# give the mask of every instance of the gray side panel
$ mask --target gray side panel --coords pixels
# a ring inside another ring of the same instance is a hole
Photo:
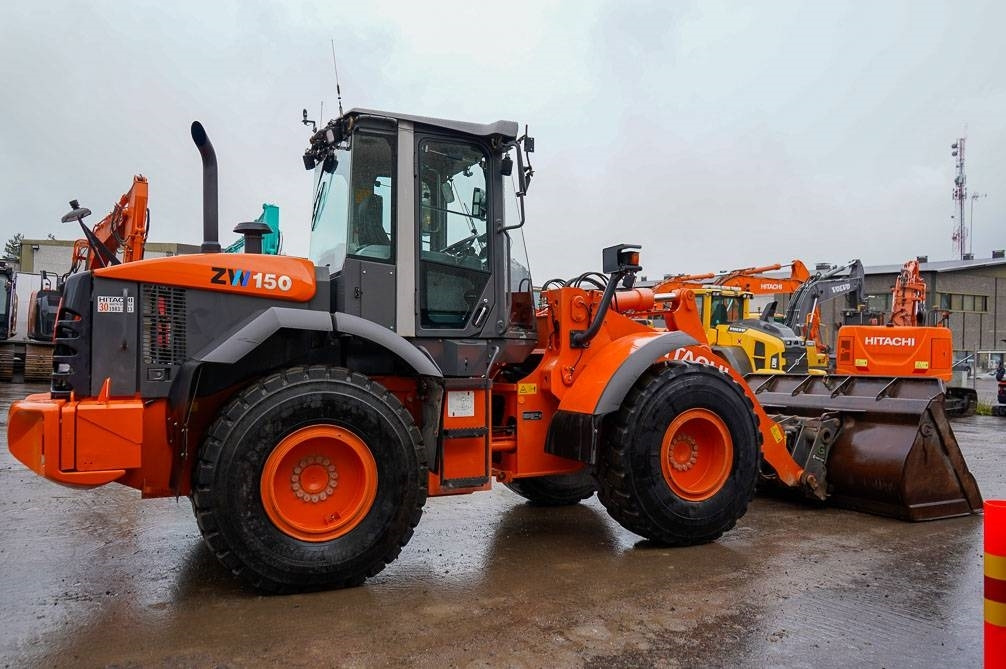
[[[418,349],[398,334],[369,321],[361,318],[342,313],[332,314],[336,332],[353,335],[369,340],[396,354],[415,369],[417,373],[427,376],[442,377],[443,375],[436,365]]]
[[[415,336],[416,324],[416,308],[415,303],[416,285],[416,249],[414,151],[414,136],[412,122],[402,121],[399,125],[397,160],[397,209],[396,262],[398,270],[396,294],[396,331],[403,337]]]
[[[283,328],[314,331],[332,331],[332,318],[328,312],[278,307],[271,307],[257,314],[239,328],[236,332],[220,342],[215,342],[195,355],[195,359],[205,362],[220,363],[235,363],[257,347],[277,331]]]
[[[387,263],[367,262],[362,262],[359,267],[360,274],[359,279],[361,307],[360,317],[394,331],[396,314],[395,306],[396,302],[396,266]]]
[[[93,327],[90,394],[97,395],[106,377],[111,379],[110,391],[112,396],[129,396],[137,391],[137,369],[139,336],[138,313],[140,304],[138,283],[132,282],[94,278],[91,311]]]
[[[750,360],[742,347],[738,346],[713,347],[713,352],[721,357],[735,370],[742,376],[745,376],[753,371]]]
[[[629,390],[639,377],[659,358],[674,350],[699,343],[692,337],[682,332],[670,332],[649,342],[635,351],[623,362],[610,379],[600,397],[595,411],[596,415],[610,413],[618,410]]]

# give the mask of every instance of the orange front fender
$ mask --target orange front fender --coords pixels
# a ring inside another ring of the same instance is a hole
[[[626,335],[604,345],[603,349],[592,356],[561,399],[558,410],[586,414],[602,414],[614,412],[620,407],[625,395],[638,378],[650,367],[675,350],[698,344],[694,338],[682,332],[662,332],[649,331]]]
[[[694,338],[682,332],[628,334],[608,344],[593,357],[562,398],[558,411],[597,416],[617,411],[629,390],[648,368],[662,361],[676,360],[715,366],[732,377],[742,388],[750,400],[762,435],[762,454],[785,485],[794,486],[801,484],[804,471],[787,450],[784,431],[767,415],[742,377],[706,345],[697,343]]]

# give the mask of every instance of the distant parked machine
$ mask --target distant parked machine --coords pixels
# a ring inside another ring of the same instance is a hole
[[[42,287],[30,295],[26,337],[32,341],[51,342],[53,335],[57,311],[60,298],[60,282],[58,278],[55,283],[47,272],[41,271]]]
[[[262,235],[262,254],[269,255],[279,255],[282,250],[282,234],[280,230],[279,215],[279,207],[271,204],[262,204],[262,213],[254,223],[262,224],[268,227],[268,233],[264,228],[260,228]],[[241,253],[245,251],[245,235],[243,235],[224,249],[224,253]]]
[[[887,325],[846,325],[839,329],[835,373],[841,375],[896,376],[905,377],[935,377],[949,383],[953,377],[953,358],[952,331],[945,326],[928,324],[929,316],[925,309],[926,285],[920,274],[918,260],[912,259],[904,264],[893,288],[892,313]],[[975,388],[956,386],[946,386],[946,414],[953,417],[973,415],[977,409],[978,397]]]
[[[801,261],[793,260],[790,278],[767,277],[764,272],[778,269],[781,265],[742,269],[719,275],[710,284],[703,279],[710,275],[671,276],[652,289],[657,295],[670,295],[685,289],[693,292],[708,343],[735,368],[745,373],[769,374],[790,373],[826,374],[829,361],[827,352],[820,340],[820,304],[843,296],[851,306],[863,302],[862,292],[864,272],[861,262],[857,260],[810,275]],[[771,290],[778,294],[793,293],[783,321],[775,321],[776,302],[771,302],[759,316],[751,311],[752,294],[748,287],[767,295]],[[666,311],[666,306],[658,303],[651,311],[637,314],[652,319]]]
[[[3,261],[0,261],[0,341],[4,341],[14,336],[16,328],[17,303],[16,286],[16,275],[12,268]]]
[[[66,277],[82,270],[92,270],[142,259],[148,232],[149,211],[148,206],[148,180],[141,175],[136,175],[129,190],[119,198],[109,213],[90,229],[85,225],[84,218],[91,215],[91,210],[81,207],[76,199],[70,202],[71,210],[61,218],[64,223],[77,221],[85,236],[74,243],[69,270],[63,275],[54,277],[45,271],[41,273],[42,287],[30,295],[26,338],[36,342],[52,342],[57,311]]]

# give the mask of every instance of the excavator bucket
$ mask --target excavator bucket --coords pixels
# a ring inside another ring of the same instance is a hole
[[[809,472],[817,471],[817,481],[831,503],[850,509],[912,521],[931,520],[979,513],[983,503],[977,484],[967,466],[945,412],[943,381],[935,378],[776,375],[772,376],[749,376],[747,380],[763,408],[791,435],[794,423],[809,426],[805,431],[813,434],[814,444],[809,449],[794,438],[791,452]]]

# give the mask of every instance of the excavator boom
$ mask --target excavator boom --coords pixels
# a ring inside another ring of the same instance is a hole
[[[121,249],[123,262],[130,262],[143,259],[148,230],[148,180],[141,175],[136,175],[129,190],[119,198],[109,213],[89,230],[84,229],[86,238],[76,240],[72,254],[70,274],[82,269],[90,271],[114,264],[113,259]],[[83,216],[75,216],[73,212],[64,216],[64,221],[78,220],[83,228]],[[98,243],[104,248],[94,248]]]
[[[802,284],[810,278],[810,273],[802,261],[795,259],[788,265],[791,269],[789,277],[767,276],[765,273],[781,269],[787,265],[776,264],[759,267],[744,268],[730,271],[717,277],[714,282],[717,285],[734,287],[756,295],[771,294],[787,294],[795,292]]]

